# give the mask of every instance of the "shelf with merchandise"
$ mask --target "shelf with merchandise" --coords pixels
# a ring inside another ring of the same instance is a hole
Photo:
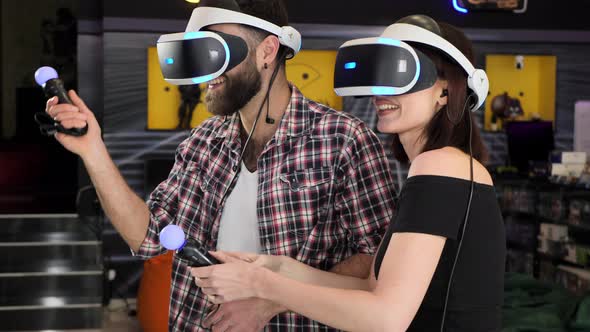
[[[494,181],[506,228],[508,254],[507,261],[507,271],[531,274],[538,279],[553,282],[567,286],[571,285],[571,279],[579,276],[581,285],[588,285],[585,279],[585,273],[590,271],[590,190],[570,183],[555,183],[546,178],[507,177],[495,176]],[[565,272],[567,275],[568,283],[563,282]],[[564,272],[562,267],[571,268]],[[581,288],[575,288],[576,293]]]

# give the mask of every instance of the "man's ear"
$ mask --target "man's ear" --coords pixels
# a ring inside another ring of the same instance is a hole
[[[279,53],[280,47],[281,46],[278,37],[273,35],[269,35],[258,45],[257,50],[257,60],[260,68],[264,68],[269,66],[276,61]]]

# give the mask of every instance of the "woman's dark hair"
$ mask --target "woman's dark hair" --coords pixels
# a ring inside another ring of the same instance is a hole
[[[457,148],[469,155],[469,122],[471,122],[472,130],[472,143],[473,157],[484,165],[488,159],[488,152],[480,135],[479,130],[473,118],[469,105],[466,106],[468,88],[467,87],[467,76],[462,67],[440,51],[422,44],[412,43],[412,46],[427,55],[434,63],[438,72],[438,78],[448,81],[448,104],[435,113],[423,132],[425,142],[422,152],[438,149],[448,146]],[[443,23],[438,23],[443,37],[458,49],[473,63],[473,51],[471,42],[461,31],[449,24]],[[408,157],[397,134],[393,136],[393,152],[397,160],[401,162],[408,162]]]

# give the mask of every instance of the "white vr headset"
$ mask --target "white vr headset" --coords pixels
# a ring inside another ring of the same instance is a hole
[[[254,27],[265,31],[278,37],[280,44],[285,46],[289,50],[286,56],[289,60],[298,53],[301,47],[301,34],[291,26],[280,27],[268,21],[237,11],[214,7],[199,7],[194,9],[185,32],[163,35],[159,39],[157,43],[157,49],[161,69],[165,80],[171,84],[180,85],[200,84],[215,79],[239,64],[245,59],[248,53],[247,43],[241,37],[212,31],[203,31],[206,27],[217,24],[239,24]]]
[[[489,81],[484,70],[475,68],[463,53],[445,39],[437,34],[419,26],[406,23],[395,23],[387,28],[380,37],[357,39],[346,42],[339,49],[337,55],[334,82],[335,92],[340,96],[355,96],[398,95],[416,92],[433,86],[437,78],[437,70],[430,58],[405,42],[413,42],[429,46],[442,52],[459,64],[467,74],[467,84],[476,100],[471,107],[472,112],[478,109],[484,102],[487,96],[489,88]]]

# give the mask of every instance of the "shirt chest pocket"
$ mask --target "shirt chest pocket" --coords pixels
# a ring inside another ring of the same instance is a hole
[[[281,173],[279,177],[283,186],[294,192],[317,189],[321,188],[324,185],[329,184],[332,178],[332,173],[330,168],[326,167],[320,168],[313,168],[300,170],[296,170],[291,172],[286,171]]]
[[[295,238],[300,246],[311,234],[318,224],[325,222],[329,208],[332,183],[332,173],[331,168],[314,168],[299,170],[282,172],[279,176],[279,184],[280,188],[279,193],[275,198],[279,200],[280,208],[286,218],[281,223],[281,228]]]

